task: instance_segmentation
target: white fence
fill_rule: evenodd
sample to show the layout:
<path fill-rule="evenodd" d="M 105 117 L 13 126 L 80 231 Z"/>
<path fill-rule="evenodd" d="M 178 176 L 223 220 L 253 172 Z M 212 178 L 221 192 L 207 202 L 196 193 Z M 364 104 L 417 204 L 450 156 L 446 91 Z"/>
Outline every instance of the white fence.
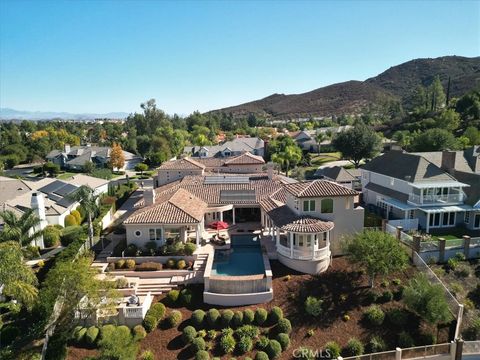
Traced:
<path fill-rule="evenodd" d="M 455 354 L 455 343 L 444 343 L 442 344 L 438 344 L 407 348 L 402 349 L 398 348 L 395 350 L 368 354 L 357 356 L 341 358 L 343 357 L 336 358 L 339 360 L 395 360 L 419 358 L 433 357 L 441 359 L 453 359 Z"/>
<path fill-rule="evenodd" d="M 402 226 L 402 228 L 406 231 L 414 230 L 418 230 L 418 218 L 416 219 L 410 219 L 392 220 L 388 220 L 388 224 L 394 226 L 392 227 Z"/>

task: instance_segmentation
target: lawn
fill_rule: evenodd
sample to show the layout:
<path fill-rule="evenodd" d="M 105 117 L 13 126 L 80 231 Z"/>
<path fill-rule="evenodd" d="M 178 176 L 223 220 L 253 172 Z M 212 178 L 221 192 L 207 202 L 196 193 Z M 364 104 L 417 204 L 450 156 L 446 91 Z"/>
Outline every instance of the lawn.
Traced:
<path fill-rule="evenodd" d="M 334 161 L 341 160 L 341 153 L 337 152 L 334 152 L 330 153 L 311 154 L 311 163 L 318 166 L 323 165 L 326 163 Z"/>
<path fill-rule="evenodd" d="M 66 180 L 79 173 L 73 172 L 66 172 L 59 174 L 57 177 L 57 179 L 62 180 Z"/>
<path fill-rule="evenodd" d="M 402 287 L 414 273 L 413 267 L 384 279 L 379 277 L 373 290 L 368 287 L 368 280 L 362 271 L 356 271 L 346 258 L 334 258 L 331 268 L 325 273 L 315 276 L 297 273 L 272 260 L 274 299 L 269 303 L 256 306 L 229 308 L 234 311 L 249 309 L 255 310 L 260 307 L 269 311 L 275 306 L 281 307 L 285 317 L 291 320 L 290 347 L 282 353 L 279 359 L 283 360 L 292 359 L 292 350 L 304 345 L 312 349 L 322 349 L 328 341 L 335 341 L 343 348 L 351 338 L 358 338 L 366 345 L 375 334 L 386 342 L 386 349 L 396 349 L 399 333 L 403 330 L 412 336 L 416 345 L 421 345 L 422 339 L 420 332 L 424 331 L 419 318 L 412 313 L 405 310 L 400 300 Z M 141 351 L 150 350 L 154 352 L 156 360 L 193 359 L 191 351 L 181 340 L 182 329 L 191 324 L 190 320 L 193 310 L 202 309 L 206 311 L 212 307 L 202 302 L 202 286 L 191 287 L 195 298 L 189 306 L 172 306 L 163 295 L 156 299 L 167 304 L 167 315 L 172 312 L 172 307 L 181 312 L 183 320 L 179 326 L 172 328 L 168 327 L 163 323 L 140 342 Z M 374 303 L 387 314 L 383 324 L 375 326 L 367 325 L 363 319 L 363 313 Z M 237 358 L 243 360 L 245 355 L 254 358 L 257 348 L 242 355 L 236 352 L 226 356 L 221 354 L 218 348 L 218 339 L 207 341 L 210 354 L 225 359 Z M 308 296 L 313 296 L 322 301 L 320 314 L 315 318 L 305 312 L 305 301 Z M 97 351 L 74 346 L 70 346 L 68 359 L 75 360 L 94 355 Z M 276 327 L 266 321 L 266 325 L 259 326 L 261 335 L 271 338 L 276 338 Z M 389 314 L 395 308 L 404 315 L 403 325 L 399 326 L 392 325 Z M 449 327 L 440 327 L 438 343 L 448 341 Z"/>

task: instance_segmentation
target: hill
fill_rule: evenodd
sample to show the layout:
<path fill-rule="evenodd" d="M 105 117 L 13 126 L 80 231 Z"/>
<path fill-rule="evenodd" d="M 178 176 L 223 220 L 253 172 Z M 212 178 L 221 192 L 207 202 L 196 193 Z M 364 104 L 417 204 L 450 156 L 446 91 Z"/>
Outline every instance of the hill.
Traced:
<path fill-rule="evenodd" d="M 324 116 L 361 113 L 368 107 L 380 106 L 390 101 L 400 101 L 405 108 L 410 108 L 410 100 L 413 90 L 419 85 L 429 86 L 438 74 L 446 90 L 449 77 L 451 82 L 450 91 L 452 97 L 462 95 L 480 84 L 480 57 L 470 58 L 455 56 L 447 56 L 433 59 L 417 59 L 392 67 L 379 75 L 363 81 L 350 81 L 334 84 L 301 94 L 274 94 L 262 99 L 234 106 L 212 111 L 209 113 L 231 113 L 236 117 L 244 116 L 252 113 L 269 118 L 287 119 L 314 116 Z"/>
<path fill-rule="evenodd" d="M 0 108 L 0 120 L 49 120 L 54 119 L 75 120 L 79 121 L 83 120 L 106 119 L 124 119 L 130 114 L 121 112 L 114 112 L 102 114 L 95 114 L 91 113 L 77 114 L 62 112 L 41 112 L 23 111 L 7 108 Z"/>

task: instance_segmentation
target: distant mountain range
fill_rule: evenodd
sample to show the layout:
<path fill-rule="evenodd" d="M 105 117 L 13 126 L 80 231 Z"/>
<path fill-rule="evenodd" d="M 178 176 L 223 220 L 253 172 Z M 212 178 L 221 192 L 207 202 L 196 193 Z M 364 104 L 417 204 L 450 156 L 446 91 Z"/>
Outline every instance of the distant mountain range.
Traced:
<path fill-rule="evenodd" d="M 56 119 L 71 120 L 82 121 L 98 119 L 124 119 L 130 114 L 122 112 L 112 112 L 103 114 L 99 114 L 89 113 L 78 114 L 63 112 L 38 112 L 24 111 L 7 108 L 0 108 L 0 120 L 47 120 Z"/>
<path fill-rule="evenodd" d="M 406 110 L 411 107 L 411 98 L 414 90 L 420 84 L 427 86 L 431 84 L 436 76 L 440 78 L 446 90 L 449 77 L 450 79 L 450 93 L 451 97 L 460 96 L 480 85 L 480 57 L 471 58 L 456 56 L 444 56 L 446 57 L 417 59 L 392 67 L 379 75 L 363 81 L 350 81 L 334 84 L 301 94 L 274 94 L 262 99 L 238 105 L 211 111 L 215 113 L 231 113 L 236 117 L 245 116 L 251 113 L 269 118 L 284 119 L 306 118 L 312 116 L 324 116 L 360 113 L 370 106 L 375 106 L 384 104 L 390 100 L 400 101 Z"/>

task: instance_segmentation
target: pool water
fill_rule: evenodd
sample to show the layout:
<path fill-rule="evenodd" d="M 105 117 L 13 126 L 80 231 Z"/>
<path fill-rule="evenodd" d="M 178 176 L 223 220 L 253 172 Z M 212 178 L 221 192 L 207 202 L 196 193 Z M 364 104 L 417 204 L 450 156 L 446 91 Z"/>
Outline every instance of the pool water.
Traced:
<path fill-rule="evenodd" d="M 214 259 L 212 267 L 212 275 L 236 276 L 262 274 L 265 272 L 262 253 L 259 239 L 257 235 L 250 234 L 248 235 L 232 235 L 231 242 L 231 249 L 227 250 L 215 250 Z"/>

